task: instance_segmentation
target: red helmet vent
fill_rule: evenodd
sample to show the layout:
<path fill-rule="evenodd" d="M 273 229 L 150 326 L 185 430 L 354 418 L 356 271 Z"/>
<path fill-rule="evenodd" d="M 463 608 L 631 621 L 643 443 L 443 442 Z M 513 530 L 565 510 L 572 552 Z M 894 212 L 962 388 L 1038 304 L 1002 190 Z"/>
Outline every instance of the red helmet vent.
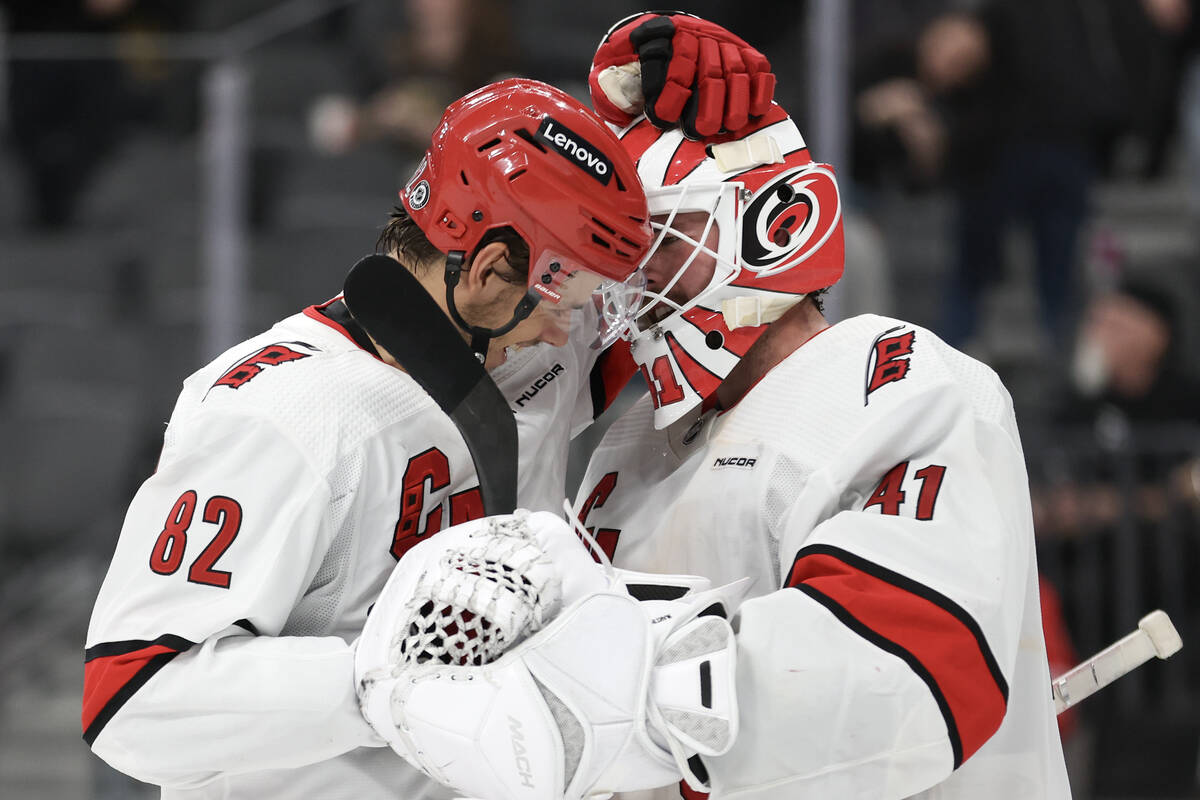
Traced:
<path fill-rule="evenodd" d="M 609 279 L 623 281 L 635 270 L 652 240 L 645 197 L 632 160 L 602 121 L 570 95 L 534 80 L 510 79 L 481 88 L 451 105 L 444 114 L 423 161 L 401 197 L 414 220 L 438 250 L 471 252 L 487 231 L 502 227 L 512 227 L 529 245 L 531 266 L 548 257 L 591 270 Z M 537 270 L 531 270 L 531 281 L 538 282 Z"/>

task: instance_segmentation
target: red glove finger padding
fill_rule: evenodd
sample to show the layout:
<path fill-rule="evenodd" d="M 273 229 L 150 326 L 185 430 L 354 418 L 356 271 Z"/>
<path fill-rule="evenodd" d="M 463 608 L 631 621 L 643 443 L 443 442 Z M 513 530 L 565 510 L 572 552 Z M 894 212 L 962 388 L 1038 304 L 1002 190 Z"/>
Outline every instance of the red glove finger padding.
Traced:
<path fill-rule="evenodd" d="M 682 12 L 640 13 L 618 23 L 608 34 L 596 52 L 589 77 L 593 106 L 602 117 L 618 125 L 628 124 L 633 117 L 613 103 L 599 86 L 598 74 L 611 67 L 639 61 L 646 116 L 658 127 L 666 129 L 678 125 L 690 139 L 699 139 L 723 133 L 736 133 L 769 110 L 776 82 L 767 58 L 740 38 L 716 24 Z"/>

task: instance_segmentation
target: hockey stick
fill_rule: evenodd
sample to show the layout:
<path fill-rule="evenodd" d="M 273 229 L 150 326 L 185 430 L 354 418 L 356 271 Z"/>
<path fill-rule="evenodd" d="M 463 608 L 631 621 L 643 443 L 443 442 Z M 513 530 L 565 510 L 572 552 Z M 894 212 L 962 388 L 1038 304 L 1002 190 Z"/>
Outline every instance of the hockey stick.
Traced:
<path fill-rule="evenodd" d="M 1110 683 L 1154 657 L 1165 659 L 1182 649 L 1181 638 L 1165 611 L 1155 610 L 1138 621 L 1138 630 L 1129 634 L 1052 681 L 1052 691 L 1057 713 L 1061 713 Z"/>
<path fill-rule="evenodd" d="M 515 419 L 506 399 L 463 339 L 461 333 L 413 275 L 395 260 L 381 254 L 364 257 L 350 270 L 344 285 L 344 301 L 353 318 L 414 378 L 456 425 L 466 444 L 475 466 L 485 513 L 489 515 L 509 513 L 516 508 L 517 436 Z"/>

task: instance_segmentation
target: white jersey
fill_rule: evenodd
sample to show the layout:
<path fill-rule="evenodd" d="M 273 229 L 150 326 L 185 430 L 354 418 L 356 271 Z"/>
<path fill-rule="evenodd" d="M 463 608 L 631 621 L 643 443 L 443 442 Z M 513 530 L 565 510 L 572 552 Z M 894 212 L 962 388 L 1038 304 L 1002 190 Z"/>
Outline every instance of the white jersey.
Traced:
<path fill-rule="evenodd" d="M 603 407 L 604 399 L 591 392 L 593 368 L 600 352 L 585 345 L 582 330 L 575 330 L 565 346 L 557 347 L 544 343 L 510 352 L 508 359 L 490 374 L 507 399 L 516 419 L 519 440 L 518 499 L 521 507 L 534 511 L 543 510 L 563 515 L 569 441 L 588 426 Z"/>
<path fill-rule="evenodd" d="M 952 349 L 924 328 L 869 314 L 844 321 L 820 333 L 775 367 L 731 409 L 655 431 L 648 396 L 612 426 L 594 454 L 577 503 L 586 524 L 619 566 L 638 570 L 706 575 L 716 584 L 752 575 L 755 589 L 736 615 L 740 735 L 729 755 L 705 760 L 716 798 L 907 797 L 1001 800 L 1069 797 L 1043 642 L 1027 478 L 1010 398 L 992 370 Z"/>
<path fill-rule="evenodd" d="M 360 716 L 353 683 L 353 649 L 371 605 L 403 552 L 429 534 L 483 514 L 478 479 L 467 449 L 452 421 L 407 374 L 385 364 L 355 342 L 351 333 L 314 307 L 231 349 L 187 379 L 167 429 L 158 468 L 132 500 L 111 565 L 96 602 L 86 644 L 83 736 L 98 754 L 123 773 L 163 786 L 164 798 L 438 798 L 452 796 L 389 751 Z M 593 357 L 588 349 L 537 347 L 515 353 L 496 376 L 519 415 L 521 463 L 518 497 L 522 506 L 561 511 L 568 426 L 552 422 L 574 414 Z M 579 426 L 591 416 L 580 400 Z M 547 454 L 558 460 L 549 465 L 534 457 Z"/>

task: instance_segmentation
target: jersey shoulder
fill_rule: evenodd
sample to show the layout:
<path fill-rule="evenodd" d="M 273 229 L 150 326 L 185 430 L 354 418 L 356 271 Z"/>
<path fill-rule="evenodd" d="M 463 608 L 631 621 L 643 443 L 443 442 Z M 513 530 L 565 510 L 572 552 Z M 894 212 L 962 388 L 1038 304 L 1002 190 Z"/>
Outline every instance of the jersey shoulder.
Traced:
<path fill-rule="evenodd" d="M 929 329 L 897 319 L 875 315 L 862 315 L 839 322 L 813 337 L 779 364 L 734 407 L 724 428 L 733 435 L 773 436 L 807 450 L 833 455 L 868 428 L 897 423 L 912 416 L 950 407 L 999 424 L 1012 417 L 1011 398 L 991 368 L 950 347 Z"/>
<path fill-rule="evenodd" d="M 304 312 L 286 318 L 268 330 L 227 350 L 187 379 L 168 429 L 168 438 L 193 435 L 214 424 L 267 424 L 275 427 L 309 455 L 317 464 L 331 465 L 342 453 L 396 422 L 430 411 L 440 413 L 432 399 L 405 373 L 386 364 L 363 349 L 338 329 Z"/>
<path fill-rule="evenodd" d="M 995 409 L 989 407 L 1008 395 L 997 374 L 988 366 L 948 345 L 932 331 L 918 325 L 895 318 L 866 314 L 842 321 L 816 336 L 785 361 L 780 370 L 781 376 L 818 386 L 825 384 L 835 389 L 845 403 L 867 409 L 926 395 L 932 391 L 961 393 L 981 413 L 994 413 Z"/>

